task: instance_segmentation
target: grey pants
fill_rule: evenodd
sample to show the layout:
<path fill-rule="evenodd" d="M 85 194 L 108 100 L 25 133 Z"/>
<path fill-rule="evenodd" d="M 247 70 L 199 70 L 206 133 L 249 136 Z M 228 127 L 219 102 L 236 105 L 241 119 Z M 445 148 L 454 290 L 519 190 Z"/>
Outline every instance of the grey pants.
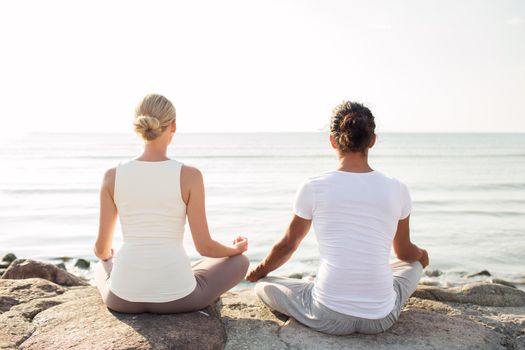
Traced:
<path fill-rule="evenodd" d="M 104 262 L 96 265 L 95 270 L 95 279 L 102 298 L 108 308 L 118 312 L 127 313 L 141 313 L 146 312 L 163 314 L 196 311 L 204 308 L 208 306 L 222 294 L 236 285 L 245 277 L 249 265 L 249 261 L 243 254 L 225 258 L 208 258 L 200 260 L 192 265 L 193 272 L 197 283 L 196 288 L 188 295 L 182 298 L 176 300 L 165 302 L 132 302 L 121 298 L 114 294 L 109 288 L 107 284 L 107 280 L 111 272 L 112 264 Z"/>
<path fill-rule="evenodd" d="M 354 333 L 376 334 L 389 329 L 398 319 L 402 307 L 416 288 L 422 272 L 422 265 L 418 262 L 409 263 L 398 260 L 391 264 L 394 279 L 393 286 L 397 296 L 394 308 L 388 315 L 380 319 L 368 319 L 346 315 L 330 309 L 312 298 L 313 281 L 302 280 L 280 277 L 267 277 L 260 280 L 255 287 L 255 293 L 268 307 L 294 318 L 299 322 L 315 330 L 330 334 L 342 335 Z"/>

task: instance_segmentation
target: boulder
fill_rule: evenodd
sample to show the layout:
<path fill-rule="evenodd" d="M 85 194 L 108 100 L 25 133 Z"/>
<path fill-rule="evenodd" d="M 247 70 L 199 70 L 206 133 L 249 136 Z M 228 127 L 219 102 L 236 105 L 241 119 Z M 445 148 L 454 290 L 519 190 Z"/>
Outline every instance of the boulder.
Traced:
<path fill-rule="evenodd" d="M 16 259 L 17 259 L 16 255 L 12 253 L 7 253 L 2 257 L 1 261 L 8 263 L 10 263 Z"/>
<path fill-rule="evenodd" d="M 20 345 L 19 349 L 51 348 L 56 349 L 165 349 L 222 349 L 226 340 L 226 336 L 220 320 L 211 306 L 202 312 L 196 312 L 173 315 L 159 315 L 147 313 L 139 314 L 125 314 L 110 311 L 102 302 L 99 295 L 89 297 L 67 302 L 41 312 L 34 317 L 32 324 L 36 328 L 29 338 Z"/>
<path fill-rule="evenodd" d="M 217 304 L 217 310 L 222 320 L 227 334 L 228 339 L 225 350 L 250 349 L 268 349 L 283 350 L 288 349 L 287 344 L 282 341 L 277 335 L 279 329 L 289 317 L 282 315 L 276 315 L 261 302 L 251 289 L 247 289 L 239 292 L 231 292 L 225 293 Z"/>
<path fill-rule="evenodd" d="M 139 314 L 127 314 L 111 311 L 104 305 L 96 287 L 88 286 L 64 287 L 40 278 L 29 279 L 0 279 L 0 295 L 7 297 L 0 302 L 0 349 L 157 349 L 223 349 L 226 341 L 226 334 L 214 307 L 209 307 L 201 312 L 197 312 L 169 315 L 161 315 L 145 313 Z"/>
<path fill-rule="evenodd" d="M 486 270 L 484 270 L 480 271 L 480 272 L 468 275 L 466 276 L 469 278 L 480 276 L 491 276 L 491 273 L 490 272 Z"/>
<path fill-rule="evenodd" d="M 54 265 L 61 269 L 67 271 L 67 269 L 64 263 L 62 262 L 56 264 Z"/>
<path fill-rule="evenodd" d="M 485 327 L 470 321 L 459 318 L 452 318 L 431 311 L 413 309 L 403 312 L 397 322 L 386 332 L 376 335 L 355 334 L 344 336 L 334 336 L 312 331 L 293 319 L 289 320 L 279 331 L 279 336 L 291 349 L 344 349 L 361 350 L 380 349 L 397 350 L 416 349 L 420 350 L 427 349 L 506 349 L 505 344 L 506 340 L 504 336 Z"/>
<path fill-rule="evenodd" d="M 507 286 L 514 288 L 516 288 L 518 287 L 514 284 L 510 282 L 506 281 L 502 279 L 496 278 L 492 278 L 487 281 L 491 283 L 499 284 Z"/>
<path fill-rule="evenodd" d="M 522 291 L 499 284 L 476 283 L 456 288 L 445 289 L 436 287 L 419 286 L 414 296 L 409 299 L 395 325 L 384 333 L 373 335 L 354 334 L 345 336 L 336 336 L 320 333 L 304 327 L 293 319 L 269 309 L 257 298 L 252 289 L 225 293 L 217 304 L 200 312 L 177 314 L 127 314 L 111 311 L 104 304 L 95 286 L 65 286 L 40 278 L 22 279 L 0 279 L 0 349 L 224 349 L 384 349 L 513 349 L 525 349 L 525 306 L 521 305 Z M 513 306 L 489 306 L 493 304 L 517 305 Z"/>
<path fill-rule="evenodd" d="M 90 261 L 89 261 L 85 259 L 77 259 L 74 266 L 83 269 L 89 269 L 90 265 Z"/>
<path fill-rule="evenodd" d="M 53 264 L 43 262 L 29 259 L 15 259 L 5 271 L 1 278 L 4 279 L 19 279 L 32 278 L 36 277 L 45 279 L 64 286 L 69 286 L 90 285 L 87 281 L 68 272 L 60 268 Z"/>
<path fill-rule="evenodd" d="M 501 307 L 508 306 L 525 306 L 525 292 L 515 288 L 500 284 L 495 283 L 475 282 L 459 287 L 445 289 L 433 286 L 419 285 L 413 296 L 424 299 L 450 302 L 469 303 L 486 306 L 497 306 Z"/>
<path fill-rule="evenodd" d="M 309 329 L 293 319 L 281 314 L 273 313 L 259 301 L 252 290 L 225 293 L 217 307 L 229 338 L 225 349 L 388 349 L 504 349 L 508 348 L 519 349 L 519 339 L 525 320 L 525 307 L 508 308 L 475 306 L 468 304 L 453 304 L 415 298 L 411 298 L 395 325 L 384 333 L 373 335 L 354 334 L 343 336 L 328 335 Z"/>

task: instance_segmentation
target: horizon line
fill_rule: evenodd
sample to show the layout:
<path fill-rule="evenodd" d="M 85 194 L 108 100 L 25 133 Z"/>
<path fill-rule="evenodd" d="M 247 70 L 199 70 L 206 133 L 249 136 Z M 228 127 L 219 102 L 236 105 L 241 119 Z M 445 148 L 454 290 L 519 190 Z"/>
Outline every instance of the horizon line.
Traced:
<path fill-rule="evenodd" d="M 308 134 L 329 133 L 329 130 L 318 130 L 316 131 L 179 131 L 175 134 L 286 134 Z M 392 131 L 376 132 L 376 134 L 524 134 L 525 130 L 521 131 L 511 131 L 505 130 L 507 131 Z M 125 134 L 134 135 L 133 131 L 76 131 L 26 131 L 21 134 L 116 134 L 123 135 Z"/>

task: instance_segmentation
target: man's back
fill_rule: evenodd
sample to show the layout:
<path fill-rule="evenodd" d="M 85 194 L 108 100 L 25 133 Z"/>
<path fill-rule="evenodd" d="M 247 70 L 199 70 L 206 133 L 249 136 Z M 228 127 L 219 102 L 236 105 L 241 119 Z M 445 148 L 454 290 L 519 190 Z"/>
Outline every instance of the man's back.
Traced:
<path fill-rule="evenodd" d="M 295 215 L 312 220 L 319 245 L 320 265 L 313 292 L 314 299 L 331 309 L 344 314 L 371 319 L 377 319 L 386 316 L 394 307 L 396 296 L 393 286 L 392 270 L 389 265 L 390 252 L 398 221 L 409 215 L 411 207 L 409 194 L 405 185 L 376 171 L 361 173 L 357 173 L 335 170 L 307 180 L 298 191 L 294 206 Z"/>

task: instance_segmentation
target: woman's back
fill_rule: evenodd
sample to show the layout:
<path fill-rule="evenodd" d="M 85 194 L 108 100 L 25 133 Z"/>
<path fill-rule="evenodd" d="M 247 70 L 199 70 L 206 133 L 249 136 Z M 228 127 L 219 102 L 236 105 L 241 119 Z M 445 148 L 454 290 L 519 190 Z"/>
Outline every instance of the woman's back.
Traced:
<path fill-rule="evenodd" d="M 403 184 L 376 171 L 364 173 L 356 173 L 341 171 L 332 171 L 313 178 L 303 184 L 298 193 L 295 205 L 296 215 L 312 220 L 319 245 L 320 257 L 320 265 L 313 293 L 314 298 L 329 308 L 345 314 L 372 319 L 384 317 L 392 310 L 396 297 L 393 287 L 393 278 L 389 262 L 390 252 L 398 221 L 410 213 L 410 198 Z"/>
<path fill-rule="evenodd" d="M 123 245 L 115 256 L 113 269 L 110 278 L 110 289 L 117 295 L 129 301 L 162 302 L 178 299 L 190 293 L 195 287 L 196 283 L 189 260 L 184 250 L 182 242 L 186 220 L 186 205 L 182 198 L 180 180 L 182 163 L 172 159 L 163 161 L 141 161 L 133 159 L 119 163 L 116 169 L 114 193 L 114 199 L 118 212 L 122 230 Z"/>

